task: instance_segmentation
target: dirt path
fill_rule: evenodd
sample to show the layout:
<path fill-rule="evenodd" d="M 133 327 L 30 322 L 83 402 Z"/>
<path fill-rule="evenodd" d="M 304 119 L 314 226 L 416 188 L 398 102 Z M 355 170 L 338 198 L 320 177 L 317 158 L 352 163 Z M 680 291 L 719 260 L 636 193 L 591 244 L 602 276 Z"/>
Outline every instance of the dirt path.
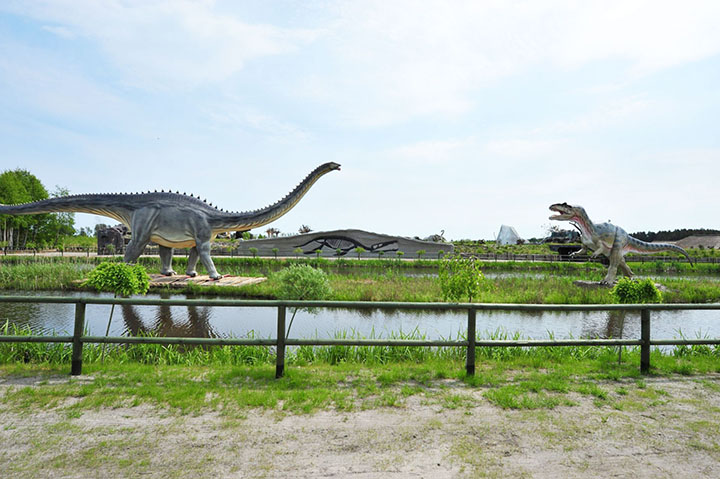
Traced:
<path fill-rule="evenodd" d="M 242 415 L 229 416 L 215 412 L 198 415 L 181 415 L 145 406 L 75 411 L 65 403 L 49 404 L 42 410 L 0 409 L 0 471 L 9 471 L 11 477 L 159 477 L 373 478 L 529 477 L 536 478 L 576 478 L 617 477 L 650 478 L 677 477 L 720 477 L 720 375 L 697 377 L 649 378 L 642 383 L 617 381 L 604 385 L 617 400 L 599 403 L 589 395 L 571 396 L 573 404 L 549 409 L 523 410 L 502 409 L 488 401 L 482 388 L 441 395 L 414 395 L 399 401 L 397 406 L 345 412 L 326 410 L 304 415 L 290 415 L 279 410 L 245 411 Z M 39 383 L 34 378 L 0 379 L 0 400 L 9 388 L 34 387 Z"/>

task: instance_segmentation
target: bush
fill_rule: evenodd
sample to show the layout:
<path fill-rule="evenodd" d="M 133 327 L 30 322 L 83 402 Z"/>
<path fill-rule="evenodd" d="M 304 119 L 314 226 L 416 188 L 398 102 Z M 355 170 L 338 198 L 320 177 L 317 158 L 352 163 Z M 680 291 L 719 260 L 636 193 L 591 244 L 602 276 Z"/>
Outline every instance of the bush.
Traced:
<path fill-rule="evenodd" d="M 129 296 L 133 294 L 145 294 L 149 288 L 149 278 L 145 268 L 139 265 L 131 265 L 124 263 L 104 262 L 91 271 L 85 284 L 94 288 L 99 291 L 111 292 L 118 296 Z"/>
<path fill-rule="evenodd" d="M 276 273 L 273 279 L 279 284 L 277 295 L 279 299 L 292 300 L 321 300 L 330 295 L 331 291 L 329 280 L 325 272 L 314 268 L 306 264 L 295 264 Z"/>
<path fill-rule="evenodd" d="M 329 281 L 325 272 L 319 269 L 316 269 L 306 264 L 295 264 L 276 273 L 273 278 L 279 285 L 277 295 L 279 299 L 290 300 L 322 300 L 328 297 L 331 292 Z M 289 337 L 290 331 L 297 312 L 300 308 L 294 308 L 286 333 L 286 337 Z"/>
<path fill-rule="evenodd" d="M 653 281 L 649 279 L 639 280 L 635 280 L 623 277 L 619 279 L 611 291 L 611 295 L 616 302 L 626 304 L 651 303 L 655 303 L 662 302 L 662 295 L 655 285 Z"/>
<path fill-rule="evenodd" d="M 481 283 L 484 278 L 479 265 L 474 258 L 465 258 L 458 256 L 453 256 L 445 259 L 440 263 L 438 280 L 439 280 L 443 297 L 447 301 L 460 301 L 466 298 L 470 302 L 478 296 Z"/>

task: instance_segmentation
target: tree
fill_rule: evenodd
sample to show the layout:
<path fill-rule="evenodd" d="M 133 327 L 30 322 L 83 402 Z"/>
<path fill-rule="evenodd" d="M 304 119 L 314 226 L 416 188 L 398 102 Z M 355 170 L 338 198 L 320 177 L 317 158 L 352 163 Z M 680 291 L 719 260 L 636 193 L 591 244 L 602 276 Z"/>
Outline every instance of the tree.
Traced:
<path fill-rule="evenodd" d="M 27 243 L 31 243 L 37 246 L 48 244 L 56 246 L 61 242 L 61 236 L 74 235 L 74 213 L 53 213 L 51 214 L 14 215 L 0 215 L 0 241 L 7 243 L 8 247 L 12 249 L 24 248 Z M 26 170 L 17 169 L 15 170 L 8 170 L 0 174 L 0 203 L 7 204 L 19 204 L 42 200 L 49 197 L 48 192 L 39 179 Z M 67 196 L 70 191 L 57 185 L 52 197 Z"/>
<path fill-rule="evenodd" d="M 48 192 L 42 184 L 39 179 L 26 170 L 18 169 L 14 170 L 8 170 L 0 174 L 0 204 L 20 204 L 48 198 Z M 21 248 L 29 240 L 36 243 L 39 226 L 47 222 L 49 215 L 44 213 L 38 215 L 0 215 L 0 223 L 2 230 L 1 241 L 8 241 L 8 248 Z"/>
<path fill-rule="evenodd" d="M 277 293 L 278 299 L 287 300 L 300 300 L 304 301 L 315 300 L 323 300 L 331 294 L 331 289 L 328 277 L 324 271 L 317 269 L 305 264 L 301 265 L 295 264 L 276 273 L 272 279 L 278 283 L 278 288 Z M 289 336 L 290 330 L 296 314 L 299 308 L 294 308 L 292 316 L 288 326 L 286 337 Z"/>
<path fill-rule="evenodd" d="M 472 302 L 479 295 L 481 282 L 484 278 L 478 262 L 473 258 L 466 258 L 459 256 L 453 256 L 443 260 L 440 266 L 438 278 L 443 296 L 446 301 L 452 301 L 456 302 L 467 298 L 468 302 Z"/>
<path fill-rule="evenodd" d="M 57 247 L 60 243 L 61 236 L 73 236 L 75 232 L 74 223 L 74 213 L 67 212 L 51 214 L 45 223 L 40 228 L 40 236 L 43 241 Z M 69 190 L 56 185 L 56 190 L 52 193 L 52 197 L 59 197 L 69 195 Z"/>

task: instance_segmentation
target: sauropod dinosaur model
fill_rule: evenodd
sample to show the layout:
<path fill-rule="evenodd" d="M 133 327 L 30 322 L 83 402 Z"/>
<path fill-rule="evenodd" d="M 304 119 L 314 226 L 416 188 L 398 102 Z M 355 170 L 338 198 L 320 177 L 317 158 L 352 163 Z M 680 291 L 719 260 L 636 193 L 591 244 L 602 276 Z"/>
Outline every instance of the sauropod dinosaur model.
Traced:
<path fill-rule="evenodd" d="M 132 233 L 132 238 L 125 251 L 124 262 L 134 263 L 151 240 L 159 245 L 163 275 L 173 275 L 172 262 L 173 248 L 191 248 L 188 260 L 186 275 L 197 276 L 195 269 L 199 258 L 212 279 L 221 279 L 210 256 L 210 241 L 219 233 L 227 231 L 246 231 L 269 223 L 277 219 L 294 207 L 320 177 L 334 170 L 340 170 L 340 165 L 330 161 L 316 168 L 284 198 L 265 208 L 247 212 L 228 212 L 219 209 L 192 195 L 160 191 L 129 194 L 86 194 L 54 198 L 18 205 L 0 205 L 0 214 L 17 215 L 59 212 L 78 212 L 95 214 L 110 217 L 126 225 Z"/>
<path fill-rule="evenodd" d="M 692 260 L 683 248 L 669 243 L 651 243 L 645 242 L 631 236 L 623 229 L 610 223 L 603 223 L 595 224 L 591 221 L 583 207 L 564 203 L 550 205 L 550 210 L 559 213 L 548 218 L 552 220 L 569 221 L 581 234 L 582 249 L 572 254 L 583 254 L 589 250 L 593 252 L 592 256 L 604 255 L 609 259 L 610 263 L 607 274 L 601 282 L 603 284 L 614 284 L 618 269 L 627 276 L 631 277 L 633 273 L 626 263 L 624 257 L 629 252 L 644 254 L 649 254 L 664 251 L 673 251 L 684 255 L 692 265 Z"/>

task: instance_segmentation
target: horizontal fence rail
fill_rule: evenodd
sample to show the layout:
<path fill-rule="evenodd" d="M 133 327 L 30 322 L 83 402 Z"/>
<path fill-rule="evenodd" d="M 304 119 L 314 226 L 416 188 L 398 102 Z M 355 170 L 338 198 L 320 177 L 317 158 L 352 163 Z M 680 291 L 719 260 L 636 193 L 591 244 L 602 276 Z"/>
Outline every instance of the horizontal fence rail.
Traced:
<path fill-rule="evenodd" d="M 170 299 L 15 296 L 0 296 L 0 303 L 20 303 L 75 304 L 75 322 L 72 336 L 14 336 L 0 335 L 0 343 L 72 343 L 71 375 L 79 375 L 82 371 L 82 349 L 84 343 L 240 346 L 276 346 L 276 378 L 284 375 L 286 347 L 291 346 L 360 346 L 461 347 L 466 348 L 466 373 L 473 376 L 475 372 L 475 353 L 477 347 L 600 346 L 640 346 L 641 352 L 640 369 L 643 374 L 650 371 L 650 346 L 695 345 L 720 345 L 720 339 L 651 339 L 651 311 L 720 310 L 720 303 L 706 304 L 621 304 L 567 305 L 473 303 L 409 303 L 387 302 L 314 301 L 242 300 Z M 277 334 L 275 339 L 206 338 L 111 336 L 85 336 L 85 305 L 124 305 L 142 306 L 202 306 L 225 307 L 264 307 L 277 309 Z M 461 340 L 346 339 L 302 339 L 286 337 L 286 312 L 287 308 L 312 308 L 443 311 L 467 311 L 467 339 Z M 641 320 L 641 337 L 634 339 L 492 340 L 478 340 L 476 336 L 476 311 L 500 311 L 537 312 L 554 311 L 568 312 L 579 311 L 616 311 L 639 312 Z"/>

